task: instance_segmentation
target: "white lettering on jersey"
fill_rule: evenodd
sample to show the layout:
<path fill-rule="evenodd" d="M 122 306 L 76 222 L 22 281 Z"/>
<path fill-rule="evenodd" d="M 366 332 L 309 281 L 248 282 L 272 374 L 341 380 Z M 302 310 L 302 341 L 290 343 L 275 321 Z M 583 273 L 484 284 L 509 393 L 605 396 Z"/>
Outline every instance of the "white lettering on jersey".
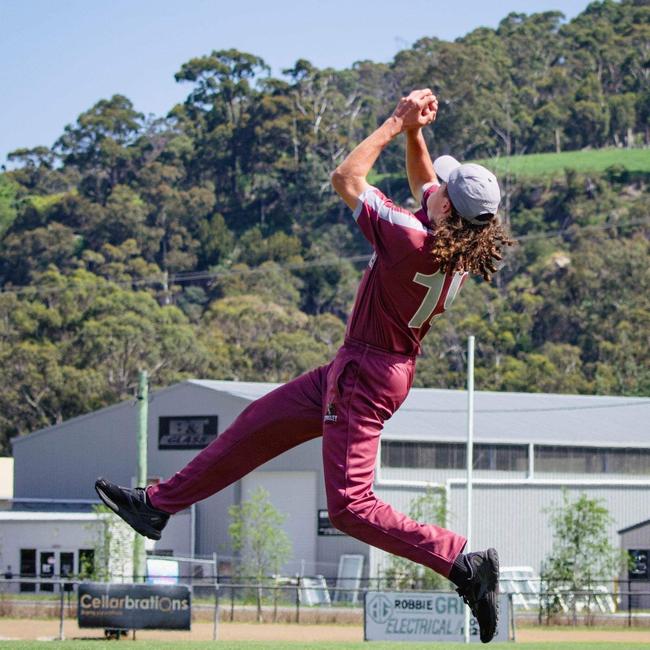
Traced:
<path fill-rule="evenodd" d="M 448 309 L 453 302 L 459 290 L 464 278 L 465 273 L 456 273 L 453 278 L 451 283 L 448 289 L 446 297 L 444 302 L 443 311 Z"/>
<path fill-rule="evenodd" d="M 428 275 L 417 272 L 412 281 L 421 285 L 428 289 L 420 305 L 408 324 L 410 328 L 418 329 L 424 325 L 436 308 L 442 296 L 446 275 L 442 273 L 436 273 Z M 457 294 L 463 279 L 465 273 L 455 273 L 447 290 L 442 310 L 437 316 L 449 307 Z"/>

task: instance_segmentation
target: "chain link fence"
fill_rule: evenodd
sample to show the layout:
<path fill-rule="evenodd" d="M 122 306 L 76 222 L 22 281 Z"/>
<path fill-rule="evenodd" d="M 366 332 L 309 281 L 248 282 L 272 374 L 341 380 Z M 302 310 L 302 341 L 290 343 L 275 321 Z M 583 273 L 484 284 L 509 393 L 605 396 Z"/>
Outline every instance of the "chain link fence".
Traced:
<path fill-rule="evenodd" d="M 196 570 L 173 577 L 176 583 L 188 585 L 192 593 L 192 611 L 194 621 L 214 621 L 215 639 L 219 621 L 232 621 L 362 623 L 364 594 L 369 591 L 394 590 L 394 583 L 384 578 L 363 578 L 352 586 L 346 586 L 336 579 L 322 576 L 274 576 L 260 581 L 251 577 L 237 576 L 197 575 Z M 650 626 L 650 581 L 601 581 L 577 591 L 569 589 L 565 584 L 526 578 L 509 578 L 501 583 L 501 591 L 510 594 L 515 624 L 605 625 L 635 627 Z M 0 616 L 17 618 L 50 617 L 60 619 L 60 638 L 64 638 L 64 620 L 77 617 L 77 586 L 83 580 L 58 576 L 48 578 L 17 575 L 0 579 Z M 154 582 L 160 578 L 139 578 L 131 576 L 114 576 L 113 582 Z M 427 591 L 412 583 L 411 590 L 420 592 Z M 402 584 L 399 591 L 408 591 Z"/>

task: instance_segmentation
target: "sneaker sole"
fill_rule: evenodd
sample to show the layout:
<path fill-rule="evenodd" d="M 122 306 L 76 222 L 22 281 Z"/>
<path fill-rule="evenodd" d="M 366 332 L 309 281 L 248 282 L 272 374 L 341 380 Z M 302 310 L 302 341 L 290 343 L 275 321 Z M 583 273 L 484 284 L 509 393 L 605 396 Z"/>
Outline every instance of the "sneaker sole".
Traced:
<path fill-rule="evenodd" d="M 105 488 L 101 485 L 101 481 L 95 482 L 95 490 L 102 502 L 112 511 L 117 515 L 138 533 L 150 539 L 157 541 L 161 539 L 161 533 L 153 528 L 144 524 L 137 518 L 132 516 L 130 512 L 122 509 L 111 499 L 109 495 L 104 492 Z"/>
<path fill-rule="evenodd" d="M 494 612 L 494 621 L 489 638 L 484 638 L 481 634 L 481 641 L 486 644 L 492 640 L 496 633 L 499 616 L 499 601 L 498 597 L 499 589 L 499 559 L 497 551 L 493 548 L 489 548 L 486 553 L 489 560 L 491 569 L 490 571 L 488 585 L 488 592 L 485 596 L 491 608 Z"/>

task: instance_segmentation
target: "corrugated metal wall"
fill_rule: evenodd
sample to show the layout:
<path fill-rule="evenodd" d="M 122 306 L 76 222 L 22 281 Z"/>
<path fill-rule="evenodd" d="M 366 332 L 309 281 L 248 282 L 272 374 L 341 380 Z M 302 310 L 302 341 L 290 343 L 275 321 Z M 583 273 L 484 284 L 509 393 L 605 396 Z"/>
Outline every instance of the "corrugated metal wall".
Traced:
<path fill-rule="evenodd" d="M 492 546 L 498 549 L 502 566 L 531 566 L 538 572 L 543 560 L 552 549 L 553 541 L 546 507 L 562 504 L 562 486 L 530 483 L 526 485 L 475 485 L 473 491 L 473 550 Z M 569 496 L 573 499 L 584 492 L 591 498 L 601 499 L 615 520 L 608 532 L 612 544 L 618 547 L 620 542 L 617 530 L 648 518 L 650 498 L 650 486 L 625 486 L 583 485 L 579 486 L 567 486 Z M 452 485 L 449 489 L 450 500 L 448 506 L 449 518 L 446 526 L 462 535 L 466 533 L 466 492 L 465 485 Z M 379 487 L 377 491 L 378 496 L 403 512 L 408 512 L 411 500 L 422 493 L 422 489 L 413 488 Z M 373 553 L 373 565 L 383 567 L 385 562 L 384 553 Z"/>

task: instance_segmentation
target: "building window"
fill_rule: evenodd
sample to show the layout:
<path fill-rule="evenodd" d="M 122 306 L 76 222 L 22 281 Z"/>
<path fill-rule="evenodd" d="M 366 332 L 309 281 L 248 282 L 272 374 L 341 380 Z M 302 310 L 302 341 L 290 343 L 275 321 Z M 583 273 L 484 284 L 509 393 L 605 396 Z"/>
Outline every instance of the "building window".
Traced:
<path fill-rule="evenodd" d="M 20 576 L 27 578 L 36 578 L 36 549 L 20 549 Z M 36 585 L 33 581 L 29 583 L 20 583 L 20 592 L 32 592 L 36 591 Z"/>
<path fill-rule="evenodd" d="M 650 579 L 650 569 L 648 561 L 650 557 L 650 550 L 646 549 L 642 550 L 634 549 L 629 549 L 628 552 L 630 560 L 628 571 L 628 579 L 633 580 L 646 580 Z"/>
<path fill-rule="evenodd" d="M 59 571 L 61 579 L 72 579 L 74 576 L 74 552 L 61 552 L 59 560 L 60 562 L 60 567 Z M 73 583 L 67 583 L 63 586 L 65 591 L 73 591 Z"/>
<path fill-rule="evenodd" d="M 650 450 L 646 449 L 616 448 L 600 448 L 557 446 L 543 446 L 535 445 L 535 472 L 542 472 L 599 474 L 624 474 L 641 475 L 650 474 Z"/>
<path fill-rule="evenodd" d="M 39 569 L 39 576 L 50 580 L 56 577 L 55 573 L 56 561 L 56 556 L 54 551 L 40 551 L 39 556 L 39 560 L 40 564 Z M 40 583 L 39 591 L 44 592 L 50 592 L 54 591 L 54 584 L 51 582 Z"/>
<path fill-rule="evenodd" d="M 466 445 L 461 443 L 402 442 L 398 441 L 382 441 L 382 466 L 386 467 L 420 469 L 462 469 L 466 467 Z M 473 468 L 480 470 L 521 471 L 526 471 L 528 466 L 528 445 L 474 444 Z"/>
<path fill-rule="evenodd" d="M 481 470 L 518 471 L 527 471 L 528 467 L 528 447 L 521 445 L 499 445 L 477 444 L 474 447 L 474 451 L 473 468 Z"/>

